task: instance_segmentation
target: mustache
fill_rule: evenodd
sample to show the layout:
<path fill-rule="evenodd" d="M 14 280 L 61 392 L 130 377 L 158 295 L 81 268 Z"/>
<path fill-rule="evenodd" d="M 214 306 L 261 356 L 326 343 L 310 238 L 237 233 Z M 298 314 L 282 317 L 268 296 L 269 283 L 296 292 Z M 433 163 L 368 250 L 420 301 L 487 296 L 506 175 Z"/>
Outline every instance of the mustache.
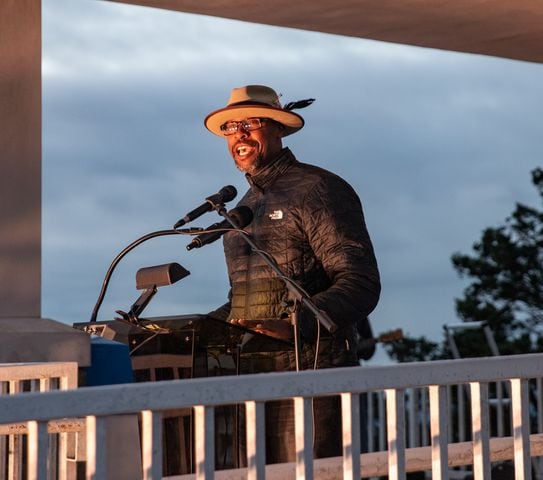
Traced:
<path fill-rule="evenodd" d="M 250 139 L 244 139 L 246 140 L 241 140 L 235 143 L 234 148 L 245 145 L 255 148 L 259 145 L 257 141 Z"/>

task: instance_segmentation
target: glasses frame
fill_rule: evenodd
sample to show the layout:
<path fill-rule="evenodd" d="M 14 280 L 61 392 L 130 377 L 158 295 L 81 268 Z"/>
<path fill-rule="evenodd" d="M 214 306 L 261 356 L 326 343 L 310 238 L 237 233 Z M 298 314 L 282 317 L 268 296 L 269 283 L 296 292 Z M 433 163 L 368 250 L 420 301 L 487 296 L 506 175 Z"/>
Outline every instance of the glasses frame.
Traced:
<path fill-rule="evenodd" d="M 219 127 L 224 136 L 228 136 L 236 134 L 240 130 L 240 126 L 244 131 L 248 132 L 257 130 L 263 128 L 265 123 L 270 121 L 270 118 L 251 117 L 241 121 L 230 121 L 226 122 Z M 258 120 L 257 126 L 252 126 L 248 124 L 249 121 L 253 121 Z M 235 129 L 229 132 L 227 125 Z"/>

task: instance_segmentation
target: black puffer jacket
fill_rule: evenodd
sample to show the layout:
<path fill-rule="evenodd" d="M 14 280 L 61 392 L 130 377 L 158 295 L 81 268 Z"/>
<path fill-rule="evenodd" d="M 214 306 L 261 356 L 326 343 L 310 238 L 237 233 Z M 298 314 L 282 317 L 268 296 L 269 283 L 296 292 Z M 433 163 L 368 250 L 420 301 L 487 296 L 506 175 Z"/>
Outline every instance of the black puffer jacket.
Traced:
<path fill-rule="evenodd" d="M 373 249 L 364 221 L 361 204 L 354 190 L 341 178 L 321 168 L 298 162 L 288 148 L 284 149 L 279 159 L 254 176 L 247 175 L 251 187 L 238 204 L 250 207 L 254 214 L 253 221 L 246 229 L 260 248 L 272 255 L 285 274 L 299 283 L 311 296 L 317 307 L 326 311 L 342 331 L 351 331 L 359 319 L 368 315 L 376 306 L 380 291 L 379 275 Z M 288 313 L 281 302 L 289 296 L 284 285 L 258 255 L 254 253 L 239 233 L 227 233 L 224 238 L 224 247 L 231 287 L 230 302 L 222 310 L 230 309 L 228 319 L 274 319 L 287 317 Z M 306 337 L 313 336 L 306 331 Z"/>

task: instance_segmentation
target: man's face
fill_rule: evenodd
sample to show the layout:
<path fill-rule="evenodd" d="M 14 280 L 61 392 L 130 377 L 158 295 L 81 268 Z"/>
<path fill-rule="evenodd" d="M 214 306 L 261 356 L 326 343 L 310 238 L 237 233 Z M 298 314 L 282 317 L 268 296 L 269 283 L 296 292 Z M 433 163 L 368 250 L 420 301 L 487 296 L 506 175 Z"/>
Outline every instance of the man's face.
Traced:
<path fill-rule="evenodd" d="M 262 119 L 262 126 L 254 130 L 245 129 L 240 123 L 237 132 L 226 137 L 229 151 L 238 169 L 246 173 L 255 173 L 275 159 L 282 149 L 282 126 L 274 121 Z"/>

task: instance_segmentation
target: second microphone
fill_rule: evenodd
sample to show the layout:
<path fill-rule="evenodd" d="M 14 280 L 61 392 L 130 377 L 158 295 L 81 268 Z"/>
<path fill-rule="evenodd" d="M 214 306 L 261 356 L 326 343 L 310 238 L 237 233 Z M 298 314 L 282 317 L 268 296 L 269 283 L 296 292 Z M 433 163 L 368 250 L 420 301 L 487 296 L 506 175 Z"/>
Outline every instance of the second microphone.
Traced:
<path fill-rule="evenodd" d="M 201 234 L 195 237 L 190 244 L 186 247 L 189 251 L 195 248 L 199 248 L 203 246 L 211 243 L 217 240 L 228 231 L 233 229 L 232 225 L 226 220 L 216 223 L 210 226 Z M 240 230 L 250 224 L 253 218 L 253 212 L 248 206 L 239 206 L 229 211 L 228 214 L 237 226 Z"/>

